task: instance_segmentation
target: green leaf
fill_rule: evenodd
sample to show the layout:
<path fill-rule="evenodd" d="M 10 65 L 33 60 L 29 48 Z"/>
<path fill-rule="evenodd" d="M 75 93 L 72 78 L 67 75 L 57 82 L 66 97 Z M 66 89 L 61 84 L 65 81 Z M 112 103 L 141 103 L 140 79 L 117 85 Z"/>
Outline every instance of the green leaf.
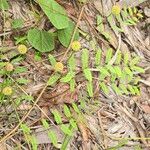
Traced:
<path fill-rule="evenodd" d="M 101 82 L 100 81 L 100 86 L 102 90 L 105 94 L 109 94 L 109 90 L 106 84 L 107 83 Z"/>
<path fill-rule="evenodd" d="M 49 19 L 54 26 L 58 29 L 63 29 L 68 27 L 68 25 L 69 19 L 65 10 L 65 9 L 54 0 L 37 0 L 37 1 L 42 9 Z"/>
<path fill-rule="evenodd" d="M 55 109 L 56 110 L 52 110 L 52 114 L 54 115 L 54 120 L 55 120 L 57 124 L 61 124 L 62 122 L 62 120 L 59 112 Z"/>
<path fill-rule="evenodd" d="M 57 139 L 58 139 L 55 132 L 51 130 L 49 131 L 48 132 L 48 136 L 50 140 L 55 147 L 57 147 L 58 143 Z"/>
<path fill-rule="evenodd" d="M 129 62 L 130 67 L 136 65 L 138 62 L 139 64 L 140 58 L 138 56 L 134 58 L 130 61 L 130 64 Z"/>
<path fill-rule="evenodd" d="M 107 51 L 105 61 L 106 65 L 111 59 L 112 57 L 112 53 L 113 51 L 110 47 Z"/>
<path fill-rule="evenodd" d="M 132 85 L 128 84 L 127 88 L 128 88 L 131 93 L 131 94 L 135 95 L 136 94 Z"/>
<path fill-rule="evenodd" d="M 65 116 L 69 118 L 72 116 L 69 108 L 66 104 L 64 104 L 64 108 L 63 106 Z"/>
<path fill-rule="evenodd" d="M 55 66 L 56 62 L 56 60 L 54 56 L 50 54 L 48 55 L 48 59 L 52 66 Z"/>
<path fill-rule="evenodd" d="M 30 128 L 24 123 L 25 124 L 21 124 L 21 126 L 20 126 L 24 133 L 26 134 L 30 134 L 31 132 Z"/>
<path fill-rule="evenodd" d="M 49 78 L 49 79 L 47 83 L 48 86 L 51 86 L 58 81 L 61 75 L 57 73 L 53 75 Z"/>
<path fill-rule="evenodd" d="M 18 78 L 16 81 L 20 84 L 22 84 L 27 85 L 29 82 L 30 81 L 24 78 Z"/>
<path fill-rule="evenodd" d="M 78 107 L 75 103 L 72 103 L 72 106 L 75 112 L 78 112 L 76 113 L 80 114 L 80 111 Z"/>
<path fill-rule="evenodd" d="M 82 69 L 84 69 L 88 68 L 89 58 L 89 51 L 87 49 L 83 49 L 82 52 Z"/>
<path fill-rule="evenodd" d="M 74 78 L 75 74 L 73 71 L 69 71 L 66 76 L 62 77 L 60 80 L 60 82 L 62 82 L 66 83 L 70 81 L 71 81 L 72 78 Z"/>
<path fill-rule="evenodd" d="M 106 67 L 109 71 L 111 74 L 112 76 L 112 74 L 116 74 L 116 69 L 115 71 L 114 66 L 110 65 L 106 65 Z"/>
<path fill-rule="evenodd" d="M 70 90 L 72 93 L 75 89 L 75 87 L 76 83 L 74 78 L 73 77 L 70 81 Z"/>
<path fill-rule="evenodd" d="M 68 27 L 64 29 L 58 30 L 58 38 L 60 42 L 63 46 L 68 47 L 70 43 L 72 37 L 75 27 L 74 23 L 70 21 L 69 22 L 69 26 Z M 74 40 L 78 40 L 79 38 L 79 33 L 78 28 L 75 34 L 74 39 Z"/>
<path fill-rule="evenodd" d="M 116 85 L 117 84 L 112 83 L 114 84 L 111 85 L 113 89 L 116 93 L 116 94 L 121 95 L 122 94 L 120 90 Z"/>
<path fill-rule="evenodd" d="M 21 73 L 27 72 L 29 70 L 25 67 L 21 67 L 19 66 L 15 68 L 14 73 L 18 74 Z"/>
<path fill-rule="evenodd" d="M 128 75 L 132 77 L 133 76 L 133 72 L 131 71 L 129 67 L 124 67 L 124 72 Z"/>
<path fill-rule="evenodd" d="M 124 84 L 120 84 L 119 87 L 123 93 L 125 93 L 127 96 L 129 93 L 125 85 Z"/>
<path fill-rule="evenodd" d="M 30 136 L 30 142 L 32 146 L 32 150 L 38 150 L 38 144 L 37 140 L 35 136 Z"/>
<path fill-rule="evenodd" d="M 96 18 L 97 26 L 97 30 L 100 32 L 104 32 L 104 28 L 103 21 L 102 17 L 99 15 L 97 15 Z"/>
<path fill-rule="evenodd" d="M 99 47 L 96 52 L 95 59 L 95 65 L 98 66 L 101 64 L 101 59 L 102 51 Z"/>
<path fill-rule="evenodd" d="M 100 73 L 105 75 L 109 76 L 110 74 L 107 69 L 109 66 L 105 67 L 100 67 L 99 69 Z"/>
<path fill-rule="evenodd" d="M 133 86 L 133 88 L 136 94 L 139 95 L 140 95 L 140 91 L 138 87 L 137 86 Z"/>
<path fill-rule="evenodd" d="M 77 124 L 75 119 L 71 118 L 69 121 L 70 125 L 75 129 L 77 129 Z"/>
<path fill-rule="evenodd" d="M 84 69 L 83 72 L 85 77 L 88 81 L 92 82 L 92 73 L 90 69 L 88 68 L 86 69 Z"/>
<path fill-rule="evenodd" d="M 67 135 L 72 136 L 72 132 L 67 125 L 63 124 L 62 123 L 61 127 L 60 127 L 63 132 Z"/>
<path fill-rule="evenodd" d="M 37 61 L 41 61 L 42 60 L 41 53 L 42 52 L 37 51 L 36 53 L 35 51 L 34 60 Z"/>
<path fill-rule="evenodd" d="M 9 9 L 9 5 L 7 1 L 8 0 L 0 0 L 0 9 L 4 11 L 4 10 L 8 10 Z"/>
<path fill-rule="evenodd" d="M 23 20 L 24 19 L 17 19 L 13 20 L 12 24 L 12 28 L 17 29 L 18 28 L 22 28 L 24 23 Z"/>
<path fill-rule="evenodd" d="M 118 77 L 121 77 L 122 75 L 121 67 L 117 66 L 114 66 L 114 69 Z"/>
<path fill-rule="evenodd" d="M 119 51 L 117 55 L 117 57 L 115 61 L 115 64 L 119 65 L 121 62 L 122 57 L 122 53 Z"/>
<path fill-rule="evenodd" d="M 131 69 L 136 72 L 140 73 L 144 73 L 146 71 L 142 68 L 137 66 L 132 66 Z"/>
<path fill-rule="evenodd" d="M 90 97 L 93 97 L 94 93 L 93 92 L 93 86 L 92 82 L 87 82 L 87 90 Z"/>
<path fill-rule="evenodd" d="M 133 16 L 133 11 L 131 7 L 128 8 L 129 14 L 131 16 Z"/>
<path fill-rule="evenodd" d="M 48 122 L 44 119 L 41 120 L 43 125 L 46 130 L 47 128 L 48 130 L 49 126 Z"/>
<path fill-rule="evenodd" d="M 124 55 L 124 57 L 123 61 L 124 65 L 127 65 L 129 60 L 129 55 L 127 51 Z"/>
<path fill-rule="evenodd" d="M 49 33 L 45 31 L 42 31 L 38 29 L 33 28 L 35 29 L 30 29 L 28 32 L 27 39 L 28 37 L 28 40 L 32 46 L 36 49 L 41 52 L 49 52 L 53 50 L 54 48 L 54 38 L 52 34 L 53 33 Z"/>
<path fill-rule="evenodd" d="M 75 71 L 76 67 L 76 63 L 74 54 L 69 58 L 68 63 L 68 64 L 70 71 Z"/>

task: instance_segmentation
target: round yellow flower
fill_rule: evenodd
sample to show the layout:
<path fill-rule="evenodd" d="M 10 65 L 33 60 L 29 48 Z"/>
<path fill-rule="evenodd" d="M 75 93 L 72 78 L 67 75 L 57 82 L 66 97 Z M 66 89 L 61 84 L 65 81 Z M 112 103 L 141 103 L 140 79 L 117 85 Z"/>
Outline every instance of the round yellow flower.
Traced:
<path fill-rule="evenodd" d="M 57 62 L 54 67 L 54 68 L 56 72 L 60 72 L 63 71 L 64 67 L 64 66 L 61 62 Z"/>
<path fill-rule="evenodd" d="M 5 66 L 6 71 L 10 72 L 13 71 L 14 68 L 12 64 L 11 63 L 7 63 Z"/>
<path fill-rule="evenodd" d="M 121 11 L 121 9 L 119 5 L 114 5 L 112 8 L 112 14 L 117 15 L 119 15 Z"/>
<path fill-rule="evenodd" d="M 12 93 L 12 88 L 8 86 L 9 87 L 5 87 L 2 91 L 3 94 L 7 96 L 11 95 Z"/>
<path fill-rule="evenodd" d="M 27 53 L 27 49 L 28 50 L 26 46 L 22 44 L 20 45 L 19 45 L 17 49 L 19 50 L 17 51 L 21 54 L 23 54 Z"/>
<path fill-rule="evenodd" d="M 73 44 L 71 46 L 72 50 L 77 51 L 79 51 L 81 47 L 81 43 L 79 41 L 75 41 L 71 43 Z"/>

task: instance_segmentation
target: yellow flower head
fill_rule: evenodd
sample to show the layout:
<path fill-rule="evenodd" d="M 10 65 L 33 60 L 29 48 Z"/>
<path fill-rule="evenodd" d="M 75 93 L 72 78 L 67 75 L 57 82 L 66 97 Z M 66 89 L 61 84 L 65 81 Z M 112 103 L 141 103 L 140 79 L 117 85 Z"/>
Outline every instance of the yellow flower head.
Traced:
<path fill-rule="evenodd" d="M 64 67 L 64 66 L 61 62 L 57 62 L 54 67 L 54 68 L 56 72 L 60 72 L 63 71 Z"/>
<path fill-rule="evenodd" d="M 81 47 L 81 43 L 79 41 L 75 41 L 71 43 L 73 44 L 71 46 L 72 50 L 77 51 L 79 51 Z"/>
<path fill-rule="evenodd" d="M 119 5 L 114 5 L 112 8 L 112 14 L 117 15 L 119 15 L 121 11 L 121 9 Z"/>
<path fill-rule="evenodd" d="M 13 71 L 14 67 L 13 66 L 11 63 L 7 63 L 5 66 L 5 70 L 9 72 Z"/>
<path fill-rule="evenodd" d="M 7 96 L 11 95 L 12 93 L 12 88 L 8 86 L 9 87 L 5 87 L 2 91 L 3 94 Z"/>
<path fill-rule="evenodd" d="M 28 50 L 26 46 L 22 44 L 17 47 L 19 48 L 17 48 L 19 53 L 21 54 L 25 54 L 27 51 Z"/>

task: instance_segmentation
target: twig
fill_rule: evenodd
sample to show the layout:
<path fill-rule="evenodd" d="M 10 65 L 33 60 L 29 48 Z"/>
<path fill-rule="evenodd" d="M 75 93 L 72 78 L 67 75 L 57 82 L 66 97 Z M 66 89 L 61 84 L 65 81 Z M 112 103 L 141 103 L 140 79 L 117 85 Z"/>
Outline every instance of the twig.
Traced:
<path fill-rule="evenodd" d="M 73 41 L 78 27 L 81 19 L 82 17 L 83 12 L 85 7 L 85 4 L 81 9 L 80 14 L 78 18 L 77 23 L 74 30 L 70 43 L 64 55 L 63 56 L 62 61 L 61 59 L 61 63 L 65 58 L 71 47 Z"/>

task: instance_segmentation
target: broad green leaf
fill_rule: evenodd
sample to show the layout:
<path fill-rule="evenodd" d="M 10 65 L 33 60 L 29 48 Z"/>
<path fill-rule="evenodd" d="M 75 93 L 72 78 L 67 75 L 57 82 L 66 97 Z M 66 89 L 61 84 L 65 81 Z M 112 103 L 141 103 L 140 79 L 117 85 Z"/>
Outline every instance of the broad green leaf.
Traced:
<path fill-rule="evenodd" d="M 83 72 L 85 77 L 88 81 L 92 82 L 92 73 L 90 69 L 88 68 L 86 69 L 84 69 Z"/>
<path fill-rule="evenodd" d="M 65 116 L 69 118 L 72 116 L 69 108 L 65 103 L 63 108 Z"/>
<path fill-rule="evenodd" d="M 91 82 L 87 82 L 87 90 L 90 97 L 93 97 L 94 93 L 93 92 L 93 83 Z"/>
<path fill-rule="evenodd" d="M 60 80 L 60 82 L 62 82 L 66 83 L 70 81 L 71 81 L 72 78 L 74 78 L 75 74 L 73 71 L 69 71 L 66 76 L 62 77 Z"/>
<path fill-rule="evenodd" d="M 18 28 L 22 28 L 24 23 L 23 20 L 24 19 L 17 19 L 13 20 L 12 24 L 12 28 L 17 29 Z"/>
<path fill-rule="evenodd" d="M 70 90 L 72 93 L 75 89 L 75 87 L 76 83 L 74 78 L 72 78 L 69 83 L 70 83 Z"/>
<path fill-rule="evenodd" d="M 0 0 L 0 9 L 4 11 L 4 10 L 8 10 L 9 9 L 9 5 L 7 1 L 8 0 Z"/>
<path fill-rule="evenodd" d="M 52 66 L 55 66 L 56 62 L 56 60 L 54 56 L 50 54 L 48 55 L 48 59 Z"/>
<path fill-rule="evenodd" d="M 52 114 L 54 115 L 54 120 L 55 120 L 57 124 L 61 124 L 62 122 L 61 116 L 59 112 L 55 109 L 56 110 L 52 110 Z"/>
<path fill-rule="evenodd" d="M 37 51 L 36 53 L 35 51 L 34 60 L 37 61 L 41 61 L 42 60 L 41 53 L 42 52 Z"/>
<path fill-rule="evenodd" d="M 101 64 L 101 59 L 102 51 L 99 47 L 96 52 L 95 59 L 95 65 L 98 66 Z"/>
<path fill-rule="evenodd" d="M 69 58 L 68 63 L 68 64 L 70 71 L 75 71 L 76 67 L 76 62 L 74 54 Z"/>
<path fill-rule="evenodd" d="M 89 58 L 89 51 L 87 49 L 83 49 L 82 52 L 82 69 L 84 69 L 88 68 Z"/>
<path fill-rule="evenodd" d="M 112 57 L 113 50 L 110 48 L 109 48 L 106 53 L 105 63 L 107 64 L 111 59 Z"/>
<path fill-rule="evenodd" d="M 144 73 L 146 71 L 142 68 L 137 66 L 132 66 L 131 69 L 136 72 L 140 73 Z"/>
<path fill-rule="evenodd" d="M 51 76 L 50 77 L 47 83 L 48 86 L 51 86 L 58 81 L 61 75 L 57 73 Z"/>
<path fill-rule="evenodd" d="M 107 83 L 101 82 L 100 81 L 100 86 L 102 90 L 105 94 L 109 94 L 109 90 L 106 84 Z"/>
<path fill-rule="evenodd" d="M 70 21 L 69 22 L 68 28 L 67 26 L 65 29 L 58 30 L 58 38 L 60 42 L 63 46 L 68 47 L 70 43 L 72 37 L 75 27 L 74 23 Z M 77 29 L 74 39 L 74 40 L 78 40 L 79 38 L 79 34 L 78 29 Z"/>
<path fill-rule="evenodd" d="M 53 50 L 54 48 L 54 38 L 52 34 L 53 33 L 49 33 L 45 31 L 44 31 L 34 28 L 35 29 L 30 29 L 28 32 L 27 39 L 28 37 L 28 40 L 32 46 L 36 49 L 41 52 L 49 52 Z"/>
<path fill-rule="evenodd" d="M 54 0 L 37 0 L 37 1 L 40 6 L 51 22 L 57 29 L 63 29 L 68 27 L 69 18 L 68 17 L 66 12 L 65 9 Z"/>
<path fill-rule="evenodd" d="M 67 125 L 63 124 L 62 123 L 61 127 L 60 127 L 64 134 L 65 133 L 67 135 L 72 136 L 73 132 L 71 131 Z"/>

